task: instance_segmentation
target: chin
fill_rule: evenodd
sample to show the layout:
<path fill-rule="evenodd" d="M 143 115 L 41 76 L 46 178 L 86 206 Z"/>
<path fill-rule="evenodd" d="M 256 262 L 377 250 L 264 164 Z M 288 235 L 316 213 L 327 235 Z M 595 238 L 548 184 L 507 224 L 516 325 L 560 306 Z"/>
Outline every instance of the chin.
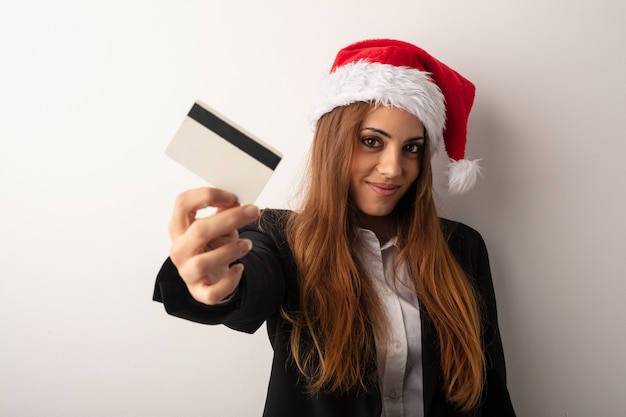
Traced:
<path fill-rule="evenodd" d="M 371 207 L 369 208 L 360 208 L 361 211 L 365 214 L 369 216 L 378 217 L 384 217 L 390 215 L 393 210 L 393 208 L 379 208 Z"/>

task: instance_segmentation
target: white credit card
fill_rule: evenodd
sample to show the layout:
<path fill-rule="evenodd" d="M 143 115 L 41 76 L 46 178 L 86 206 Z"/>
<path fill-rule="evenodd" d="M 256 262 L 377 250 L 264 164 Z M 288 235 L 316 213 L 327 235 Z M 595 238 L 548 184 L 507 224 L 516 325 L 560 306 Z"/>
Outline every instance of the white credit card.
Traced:
<path fill-rule="evenodd" d="M 280 153 L 200 101 L 196 101 L 165 151 L 167 155 L 206 181 L 211 185 L 234 193 L 242 204 L 254 202 L 271 176 L 282 157 Z"/>

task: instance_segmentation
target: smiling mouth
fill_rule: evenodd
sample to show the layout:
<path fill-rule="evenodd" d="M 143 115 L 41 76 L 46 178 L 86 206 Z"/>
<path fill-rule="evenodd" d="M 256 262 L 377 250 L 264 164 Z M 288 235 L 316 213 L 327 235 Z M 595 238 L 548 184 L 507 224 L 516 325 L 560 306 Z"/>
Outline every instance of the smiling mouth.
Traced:
<path fill-rule="evenodd" d="M 383 196 L 390 196 L 396 193 L 400 189 L 399 185 L 381 183 L 377 183 L 367 182 L 366 184 L 376 193 Z"/>

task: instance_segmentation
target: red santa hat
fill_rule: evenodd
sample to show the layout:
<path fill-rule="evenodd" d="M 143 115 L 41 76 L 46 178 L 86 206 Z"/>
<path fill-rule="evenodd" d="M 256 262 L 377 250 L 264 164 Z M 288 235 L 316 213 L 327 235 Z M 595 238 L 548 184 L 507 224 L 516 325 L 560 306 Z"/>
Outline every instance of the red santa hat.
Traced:
<path fill-rule="evenodd" d="M 380 105 L 400 108 L 414 115 L 423 123 L 429 138 L 433 156 L 439 150 L 442 142 L 450 159 L 448 188 L 451 193 L 464 193 L 472 188 L 480 171 L 478 160 L 471 161 L 464 158 L 466 142 L 467 123 L 475 94 L 475 87 L 470 81 L 420 48 L 407 42 L 389 39 L 374 39 L 357 42 L 340 50 L 324 83 L 318 100 L 313 109 L 313 119 L 315 123 L 325 114 L 337 107 L 359 102 L 369 102 Z"/>

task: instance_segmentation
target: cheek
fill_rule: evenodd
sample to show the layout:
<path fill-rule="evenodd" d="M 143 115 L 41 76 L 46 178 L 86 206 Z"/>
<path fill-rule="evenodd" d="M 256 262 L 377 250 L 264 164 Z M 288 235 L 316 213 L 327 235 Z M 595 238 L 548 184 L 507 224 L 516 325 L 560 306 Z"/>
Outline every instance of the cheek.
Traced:
<path fill-rule="evenodd" d="M 421 171 L 421 158 L 414 160 L 412 160 L 406 167 L 406 174 L 411 183 L 417 179 Z"/>
<path fill-rule="evenodd" d="M 367 155 L 364 155 L 356 151 L 352 159 L 350 171 L 351 177 L 353 181 L 358 180 L 358 177 L 362 177 L 367 175 L 371 171 L 375 165 L 374 161 L 372 161 L 372 158 L 368 158 Z"/>

